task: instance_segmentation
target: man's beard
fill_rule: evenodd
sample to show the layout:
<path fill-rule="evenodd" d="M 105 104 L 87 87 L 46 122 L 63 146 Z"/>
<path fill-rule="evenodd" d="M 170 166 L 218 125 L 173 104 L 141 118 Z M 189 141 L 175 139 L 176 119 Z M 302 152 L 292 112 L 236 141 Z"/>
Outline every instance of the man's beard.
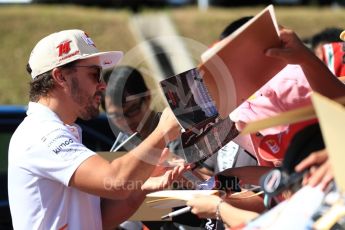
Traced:
<path fill-rule="evenodd" d="M 89 96 L 87 91 L 84 90 L 79 87 L 79 83 L 77 79 L 76 78 L 72 78 L 72 85 L 71 90 L 72 100 L 80 107 L 78 117 L 83 120 L 89 120 L 98 116 L 100 111 L 99 112 L 99 107 L 95 107 L 94 104 L 94 98 L 97 96 L 101 96 L 101 92 L 97 91 L 93 96 Z"/>

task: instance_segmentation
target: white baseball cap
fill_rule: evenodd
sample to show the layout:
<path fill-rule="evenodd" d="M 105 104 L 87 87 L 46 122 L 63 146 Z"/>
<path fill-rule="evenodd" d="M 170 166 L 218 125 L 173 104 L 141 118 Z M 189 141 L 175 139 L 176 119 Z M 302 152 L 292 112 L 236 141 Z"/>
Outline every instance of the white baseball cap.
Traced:
<path fill-rule="evenodd" d="M 45 37 L 38 42 L 30 54 L 29 63 L 31 70 L 32 70 L 31 75 L 33 79 L 39 75 L 55 68 L 80 59 L 85 59 L 93 57 L 99 57 L 100 62 L 99 65 L 104 69 L 112 68 L 119 62 L 123 55 L 123 52 L 117 51 L 99 52 L 91 38 L 82 30 L 73 29 L 71 30 L 65 30 L 51 34 Z"/>

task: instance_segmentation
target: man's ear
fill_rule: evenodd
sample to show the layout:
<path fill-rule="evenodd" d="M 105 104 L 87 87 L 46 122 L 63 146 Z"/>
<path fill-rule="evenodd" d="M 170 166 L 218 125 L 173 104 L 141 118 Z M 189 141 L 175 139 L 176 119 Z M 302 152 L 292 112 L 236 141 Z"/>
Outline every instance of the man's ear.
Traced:
<path fill-rule="evenodd" d="M 60 85 L 65 84 L 66 80 L 60 68 L 54 68 L 52 71 L 52 76 L 56 83 Z"/>

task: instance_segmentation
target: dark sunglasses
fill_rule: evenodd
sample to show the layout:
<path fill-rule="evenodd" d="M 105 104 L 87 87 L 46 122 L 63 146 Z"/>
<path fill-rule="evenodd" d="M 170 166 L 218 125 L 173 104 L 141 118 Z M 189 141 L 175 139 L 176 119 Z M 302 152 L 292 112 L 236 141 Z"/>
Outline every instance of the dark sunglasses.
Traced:
<path fill-rule="evenodd" d="M 123 111 L 123 114 L 113 113 L 107 113 L 107 116 L 109 119 L 118 120 L 124 119 L 126 116 L 126 118 L 130 118 L 136 116 L 140 112 L 142 108 L 142 104 L 144 103 L 145 99 L 143 96 L 139 101 L 134 104 L 133 104 L 125 111 Z"/>
<path fill-rule="evenodd" d="M 72 68 L 77 68 L 82 67 L 91 68 L 97 71 L 97 75 L 98 75 L 97 81 L 98 83 L 105 82 L 103 77 L 102 68 L 101 66 L 95 65 L 73 65 Z"/>

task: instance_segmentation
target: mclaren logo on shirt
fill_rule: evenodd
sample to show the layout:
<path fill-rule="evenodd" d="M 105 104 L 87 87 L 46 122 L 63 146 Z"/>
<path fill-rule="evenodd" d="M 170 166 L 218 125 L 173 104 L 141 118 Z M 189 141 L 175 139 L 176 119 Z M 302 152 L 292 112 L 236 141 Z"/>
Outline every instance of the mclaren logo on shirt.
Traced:
<path fill-rule="evenodd" d="M 57 154 L 65 147 L 71 144 L 72 142 L 73 144 L 73 140 L 71 138 L 67 140 L 66 140 L 58 145 L 54 150 L 53 148 L 53 152 L 56 154 Z"/>

